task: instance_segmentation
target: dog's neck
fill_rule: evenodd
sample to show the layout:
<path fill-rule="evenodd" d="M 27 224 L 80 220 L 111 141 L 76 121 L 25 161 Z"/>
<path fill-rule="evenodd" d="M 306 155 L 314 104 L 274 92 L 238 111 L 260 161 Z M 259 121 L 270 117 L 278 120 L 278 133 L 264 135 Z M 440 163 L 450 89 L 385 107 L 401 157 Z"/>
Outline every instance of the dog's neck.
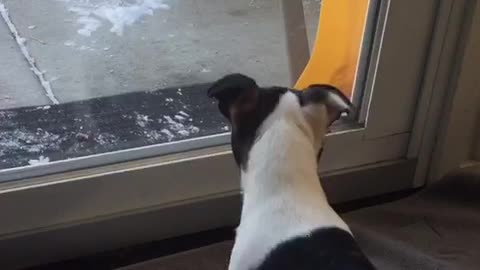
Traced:
<path fill-rule="evenodd" d="M 293 126 L 292 123 L 299 123 L 299 119 L 286 119 L 273 119 L 268 129 L 262 133 L 252 148 L 249 154 L 249 160 L 246 168 L 242 173 L 241 180 L 244 196 L 243 209 L 242 214 L 248 213 L 250 208 L 258 207 L 262 202 L 271 198 L 281 197 L 285 199 L 291 198 L 295 202 L 299 202 L 310 203 L 309 198 L 328 205 L 325 194 L 322 188 L 318 177 L 317 150 L 314 146 L 312 131 L 308 129 L 306 123 L 301 123 Z M 297 198 L 303 198 L 303 200 L 297 200 Z"/>
<path fill-rule="evenodd" d="M 318 176 L 317 153 L 322 142 L 315 141 L 314 132 L 308 125 L 305 118 L 300 114 L 296 115 L 280 102 L 279 107 L 274 115 L 269 116 L 264 122 L 263 127 L 259 130 L 258 137 L 250 150 L 247 164 L 242 168 L 241 181 L 243 192 L 243 204 L 240 224 L 237 230 L 237 236 L 230 263 L 229 270 L 246 269 L 254 269 L 271 250 L 280 243 L 294 237 L 306 235 L 319 228 L 325 228 L 336 227 L 349 231 L 348 227 L 329 205 Z M 282 109 L 288 113 L 282 115 Z"/>

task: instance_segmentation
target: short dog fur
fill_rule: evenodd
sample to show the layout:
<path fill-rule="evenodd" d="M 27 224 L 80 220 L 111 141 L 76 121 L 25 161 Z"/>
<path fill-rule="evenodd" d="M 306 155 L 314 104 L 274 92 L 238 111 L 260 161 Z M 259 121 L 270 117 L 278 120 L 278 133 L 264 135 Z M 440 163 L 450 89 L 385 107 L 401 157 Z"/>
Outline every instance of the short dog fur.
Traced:
<path fill-rule="evenodd" d="M 240 224 L 238 228 L 229 266 L 229 270 L 310 269 L 375 269 L 357 245 L 348 227 L 329 205 L 325 194 L 321 186 L 317 172 L 320 155 L 328 128 L 342 113 L 351 111 L 351 103 L 338 89 L 329 85 L 313 85 L 303 91 L 298 91 L 281 87 L 260 88 L 253 79 L 241 74 L 232 74 L 224 77 L 213 84 L 208 91 L 208 95 L 216 99 L 220 111 L 229 121 L 232 127 L 231 141 L 234 157 L 241 171 L 241 185 L 243 192 L 243 203 Z"/>

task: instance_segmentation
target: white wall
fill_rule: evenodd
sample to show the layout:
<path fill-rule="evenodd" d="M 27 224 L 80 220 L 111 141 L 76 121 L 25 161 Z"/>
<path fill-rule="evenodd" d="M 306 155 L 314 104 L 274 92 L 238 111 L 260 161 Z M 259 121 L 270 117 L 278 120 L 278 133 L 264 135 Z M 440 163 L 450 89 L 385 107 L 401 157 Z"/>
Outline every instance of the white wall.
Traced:
<path fill-rule="evenodd" d="M 450 76 L 450 90 L 445 99 L 440 127 L 436 140 L 436 144 L 432 159 L 429 179 L 433 181 L 437 180 L 447 173 L 461 166 L 471 162 L 475 158 L 480 162 L 480 77 L 478 74 L 478 66 L 480 66 L 480 1 L 472 2 L 467 14 L 472 16 L 471 20 L 467 21 L 464 30 L 463 37 L 460 41 L 459 46 L 460 46 L 456 65 L 456 69 Z"/>

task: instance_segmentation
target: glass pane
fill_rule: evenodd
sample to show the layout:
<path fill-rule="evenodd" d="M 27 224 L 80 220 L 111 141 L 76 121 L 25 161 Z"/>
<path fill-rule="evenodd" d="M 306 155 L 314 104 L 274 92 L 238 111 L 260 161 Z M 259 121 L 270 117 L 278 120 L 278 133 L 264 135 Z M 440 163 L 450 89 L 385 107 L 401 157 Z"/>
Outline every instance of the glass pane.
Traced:
<path fill-rule="evenodd" d="M 20 0 L 3 0 L 1 5 L 0 40 L 1 61 L 0 82 L 0 181 L 7 180 L 1 173 L 13 168 L 37 169 L 39 174 L 54 162 L 152 145 L 159 145 L 228 132 L 227 122 L 218 114 L 215 104 L 204 94 L 209 83 L 228 73 L 239 72 L 255 78 L 260 85 L 291 86 L 285 29 L 281 1 L 269 0 Z M 309 33 L 316 31 L 321 2 L 316 0 L 304 1 L 307 28 Z M 134 156 L 126 154 L 124 161 Z M 315 40 L 309 35 L 310 45 Z"/>

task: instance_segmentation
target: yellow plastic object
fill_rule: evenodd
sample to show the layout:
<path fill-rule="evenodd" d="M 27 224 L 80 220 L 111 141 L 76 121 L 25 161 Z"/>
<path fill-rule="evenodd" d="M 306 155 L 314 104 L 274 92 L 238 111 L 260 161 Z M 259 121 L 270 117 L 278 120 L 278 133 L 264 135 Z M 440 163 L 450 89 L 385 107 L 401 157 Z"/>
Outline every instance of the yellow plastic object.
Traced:
<path fill-rule="evenodd" d="M 303 89 L 312 84 L 319 83 L 327 83 L 337 87 L 348 96 L 352 94 L 359 58 L 362 41 L 366 20 L 369 0 L 323 0 L 320 12 L 320 16 L 315 43 L 312 52 L 311 56 L 303 72 L 295 85 L 295 89 Z"/>

